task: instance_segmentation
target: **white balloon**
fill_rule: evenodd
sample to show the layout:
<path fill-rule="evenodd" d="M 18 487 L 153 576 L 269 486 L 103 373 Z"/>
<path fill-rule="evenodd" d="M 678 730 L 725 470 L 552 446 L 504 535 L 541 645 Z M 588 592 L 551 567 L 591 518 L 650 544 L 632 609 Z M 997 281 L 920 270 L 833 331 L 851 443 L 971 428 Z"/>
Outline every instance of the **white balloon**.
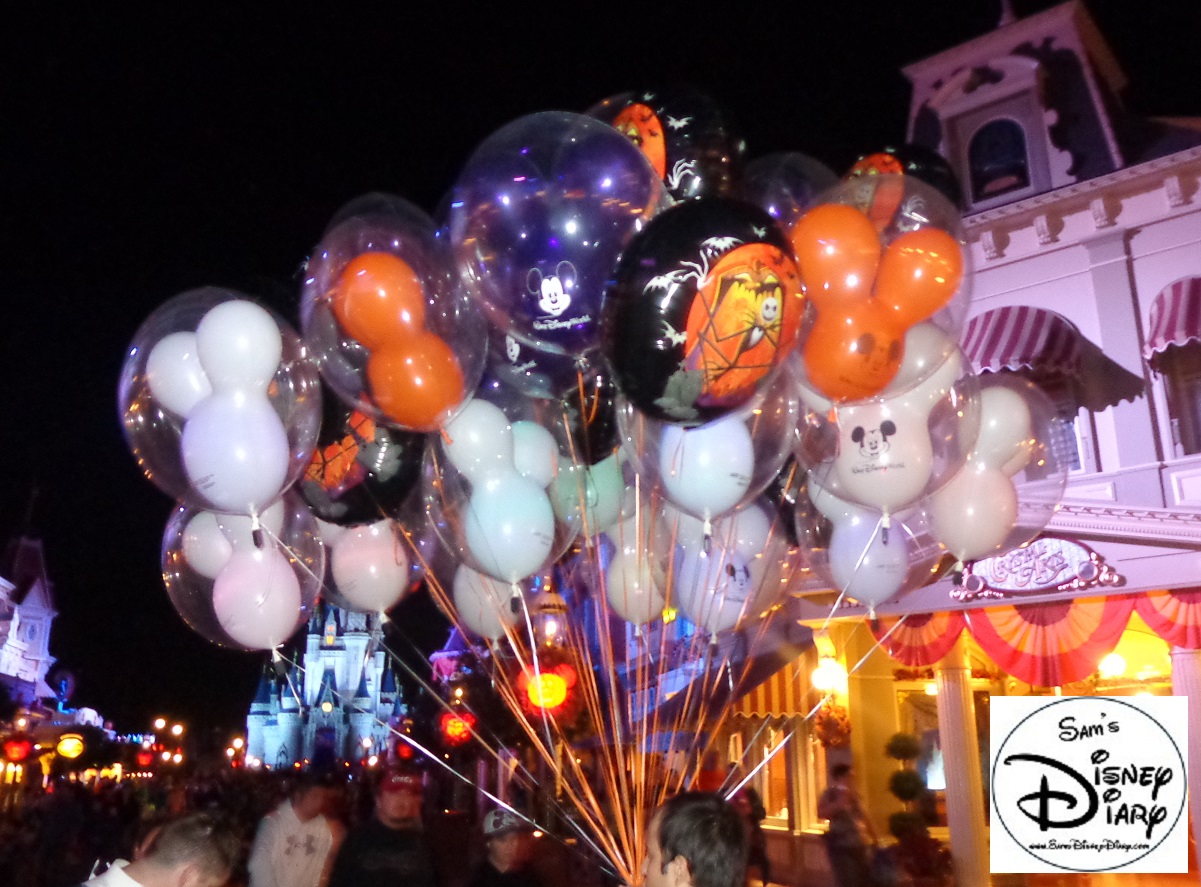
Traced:
<path fill-rule="evenodd" d="M 619 616 L 632 624 L 641 625 L 658 618 L 666 604 L 666 546 L 657 548 L 656 531 L 657 517 L 644 513 L 640 521 L 636 516 L 623 520 L 606 533 L 617 549 L 606 570 L 606 596 L 609 608 Z"/>
<path fill-rule="evenodd" d="M 957 380 L 963 367 L 957 343 L 943 330 L 929 321 L 914 325 L 906 331 L 904 342 L 904 354 L 896 375 L 882 393 L 885 398 L 904 392 L 920 382 L 925 387 L 944 390 Z"/>
<path fill-rule="evenodd" d="M 547 487 L 559 472 L 559 451 L 555 439 L 549 430 L 534 422 L 525 420 L 512 423 L 514 466 L 520 475 L 533 481 L 541 487 Z"/>
<path fill-rule="evenodd" d="M 278 369 L 282 352 L 282 338 L 277 323 L 268 311 L 250 301 L 234 299 L 211 308 L 201 320 L 196 331 L 199 359 L 214 390 L 223 391 L 235 390 L 264 392 Z"/>
<path fill-rule="evenodd" d="M 472 399 L 444 426 L 443 448 L 452 465 L 465 477 L 476 483 L 494 475 L 512 473 L 515 469 L 513 432 L 508 419 L 500 408 L 484 400 Z"/>
<path fill-rule="evenodd" d="M 182 547 L 185 561 L 193 571 L 209 579 L 214 579 L 228 562 L 233 552 L 233 547 L 220 529 L 216 515 L 208 511 L 202 511 L 195 514 L 188 522 L 182 534 Z"/>
<path fill-rule="evenodd" d="M 262 549 L 235 551 L 214 582 L 212 600 L 214 612 L 221 627 L 233 642 L 252 649 L 273 649 L 288 639 L 298 626 L 303 616 L 300 587 L 292 566 L 280 551 L 269 546 Z"/>
<path fill-rule="evenodd" d="M 385 520 L 371 524 L 354 527 L 340 537 L 332 547 L 331 570 L 334 584 L 341 597 L 351 608 L 363 612 L 375 613 L 387 611 L 403 597 L 409 583 L 410 567 L 408 554 L 391 521 Z"/>
<path fill-rule="evenodd" d="M 673 586 L 673 599 L 686 617 L 700 628 L 712 635 L 734 628 L 745 615 L 749 614 L 755 596 L 749 558 L 732 550 L 724 551 L 714 547 L 709 551 L 693 548 L 677 548 L 676 563 Z"/>
<path fill-rule="evenodd" d="M 150 390 L 162 406 L 177 415 L 184 416 L 197 404 L 212 392 L 212 386 L 199 360 L 196 333 L 182 331 L 166 335 L 153 347 L 147 360 L 146 377 Z"/>
<path fill-rule="evenodd" d="M 185 421 L 180 441 L 180 449 L 185 469 L 192 486 L 213 509 L 226 512 L 257 513 L 281 493 L 287 478 L 290 455 L 287 435 L 281 420 L 265 397 L 216 392 L 196 406 Z"/>
<path fill-rule="evenodd" d="M 1025 398 L 1018 392 L 1003 385 L 982 388 L 980 404 L 981 422 L 979 435 L 972 453 L 972 459 L 998 469 L 1010 477 L 1022 470 L 1028 463 L 1032 455 L 1035 441 L 1031 423 L 1031 414 Z"/>
<path fill-rule="evenodd" d="M 634 625 L 645 624 L 659 617 L 664 609 L 666 601 L 662 586 L 663 579 L 658 575 L 650 555 L 644 552 L 620 550 L 613 556 L 606 573 L 606 597 L 609 608 L 621 618 Z"/>
<path fill-rule="evenodd" d="M 483 574 L 465 565 L 460 565 L 454 575 L 452 593 L 455 609 L 464 627 L 474 634 L 493 641 L 504 635 L 507 628 L 513 627 L 518 621 L 510 602 L 512 595 L 511 586 Z"/>
<path fill-rule="evenodd" d="M 254 518 L 245 514 L 237 514 L 221 513 L 216 515 L 216 523 L 234 550 L 244 550 L 248 548 L 257 547 L 254 538 Z M 284 503 L 282 499 L 271 504 L 259 514 L 259 526 L 262 531 L 262 542 L 278 540 L 283 532 L 285 513 Z"/>
<path fill-rule="evenodd" d="M 1000 470 L 983 464 L 970 462 L 931 497 L 930 520 L 932 535 L 961 562 L 997 554 L 1005 544 L 1016 523 L 1018 510 L 1017 493 L 1011 480 Z"/>
<path fill-rule="evenodd" d="M 872 400 L 838 408 L 839 449 L 833 464 L 839 491 L 855 502 L 884 511 L 891 511 L 913 502 L 921 496 L 933 471 L 933 451 L 927 419 L 928 407 L 912 406 L 903 397 L 890 400 Z"/>
<path fill-rule="evenodd" d="M 860 603 L 872 608 L 892 598 L 903 588 L 909 569 L 908 534 L 899 526 L 888 533 L 886 543 L 882 525 L 882 514 L 857 510 L 847 519 L 835 522 L 828 547 L 829 566 L 832 579 L 838 589 Z"/>
<path fill-rule="evenodd" d="M 515 582 L 536 572 L 550 556 L 554 542 L 555 524 L 554 513 L 546 492 L 530 480 L 512 472 L 489 477 L 474 488 L 468 504 L 464 522 L 464 536 L 469 551 L 486 573 L 505 582 Z"/>
<path fill-rule="evenodd" d="M 659 473 L 668 495 L 675 504 L 696 516 L 709 519 L 724 513 L 739 504 L 748 491 L 754 472 L 754 448 L 750 433 L 742 417 L 736 415 L 722 418 L 698 428 L 688 429 L 673 425 L 665 426 L 660 443 L 659 458 Z"/>

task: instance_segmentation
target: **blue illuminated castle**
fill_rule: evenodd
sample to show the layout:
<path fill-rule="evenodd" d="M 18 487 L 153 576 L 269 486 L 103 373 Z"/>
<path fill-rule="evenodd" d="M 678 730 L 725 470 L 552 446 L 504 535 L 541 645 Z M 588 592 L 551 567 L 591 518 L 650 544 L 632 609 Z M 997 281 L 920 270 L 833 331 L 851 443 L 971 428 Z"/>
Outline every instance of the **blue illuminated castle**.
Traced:
<path fill-rule="evenodd" d="M 408 710 L 382 643 L 382 624 L 378 615 L 355 613 L 324 604 L 315 608 L 302 646 L 282 676 L 269 666 L 264 671 L 247 718 L 247 761 L 275 769 L 310 762 L 353 761 L 386 749 L 391 725 L 402 721 Z"/>

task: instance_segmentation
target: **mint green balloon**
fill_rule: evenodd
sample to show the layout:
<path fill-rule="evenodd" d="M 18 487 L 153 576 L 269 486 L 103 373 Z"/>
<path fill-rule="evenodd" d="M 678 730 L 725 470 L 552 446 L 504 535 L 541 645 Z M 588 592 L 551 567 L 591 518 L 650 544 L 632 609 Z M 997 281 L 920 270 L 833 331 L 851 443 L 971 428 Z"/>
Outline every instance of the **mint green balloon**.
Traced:
<path fill-rule="evenodd" d="M 612 526 L 619 518 L 624 489 L 624 480 L 617 456 L 613 455 L 592 466 L 572 465 L 561 469 L 549 488 L 550 497 L 557 519 L 575 528 L 577 533 L 597 534 Z"/>

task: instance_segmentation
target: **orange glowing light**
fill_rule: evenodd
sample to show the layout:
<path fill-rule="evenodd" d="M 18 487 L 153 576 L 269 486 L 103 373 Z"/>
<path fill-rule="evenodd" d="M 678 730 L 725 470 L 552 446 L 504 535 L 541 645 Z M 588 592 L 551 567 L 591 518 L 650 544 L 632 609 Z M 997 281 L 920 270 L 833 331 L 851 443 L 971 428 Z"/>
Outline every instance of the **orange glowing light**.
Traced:
<path fill-rule="evenodd" d="M 529 701 L 534 706 L 545 709 L 554 709 L 560 705 L 566 700 L 567 692 L 567 682 L 560 674 L 544 672 L 536 676 L 531 676 L 526 690 Z"/>
<path fill-rule="evenodd" d="M 78 758 L 82 753 L 84 749 L 84 742 L 82 737 L 78 734 L 65 734 L 60 737 L 56 747 L 57 752 L 60 756 L 71 759 Z"/>
<path fill-rule="evenodd" d="M 468 712 L 457 713 L 447 712 L 440 717 L 440 724 L 443 735 L 448 743 L 456 746 L 469 740 L 476 722 L 476 718 Z"/>

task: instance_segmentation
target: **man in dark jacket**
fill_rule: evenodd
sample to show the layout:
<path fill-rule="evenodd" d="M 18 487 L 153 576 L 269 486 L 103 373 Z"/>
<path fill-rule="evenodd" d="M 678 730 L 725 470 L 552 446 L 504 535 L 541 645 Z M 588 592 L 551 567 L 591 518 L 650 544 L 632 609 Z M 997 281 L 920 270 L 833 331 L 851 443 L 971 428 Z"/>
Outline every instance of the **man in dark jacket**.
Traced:
<path fill-rule="evenodd" d="M 539 887 L 540 882 L 528 864 L 530 850 L 531 830 L 528 822 L 513 812 L 503 809 L 494 809 L 486 815 L 483 824 L 486 856 L 469 883 L 469 887 Z"/>
<path fill-rule="evenodd" d="M 376 790 L 374 814 L 370 820 L 351 830 L 340 848 L 327 887 L 437 887 L 431 854 L 422 826 L 421 816 L 423 784 L 421 774 L 391 769 L 384 774 Z"/>

